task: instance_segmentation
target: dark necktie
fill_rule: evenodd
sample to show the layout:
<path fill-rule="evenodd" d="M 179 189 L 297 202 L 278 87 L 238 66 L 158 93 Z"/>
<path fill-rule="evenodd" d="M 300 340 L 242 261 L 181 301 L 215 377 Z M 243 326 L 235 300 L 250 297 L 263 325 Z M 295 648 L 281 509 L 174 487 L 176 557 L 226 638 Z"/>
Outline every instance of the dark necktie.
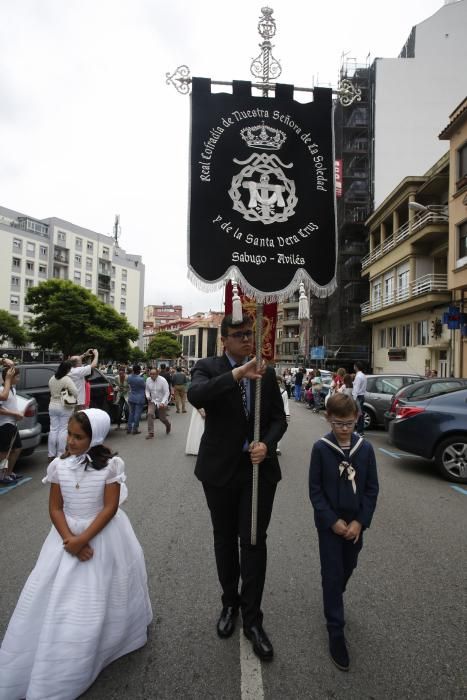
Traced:
<path fill-rule="evenodd" d="M 245 415 L 248 420 L 249 415 L 247 393 L 244 380 L 242 379 L 237 382 L 239 386 L 242 398 L 243 406 Z M 242 365 L 237 364 L 233 367 L 239 367 Z"/>

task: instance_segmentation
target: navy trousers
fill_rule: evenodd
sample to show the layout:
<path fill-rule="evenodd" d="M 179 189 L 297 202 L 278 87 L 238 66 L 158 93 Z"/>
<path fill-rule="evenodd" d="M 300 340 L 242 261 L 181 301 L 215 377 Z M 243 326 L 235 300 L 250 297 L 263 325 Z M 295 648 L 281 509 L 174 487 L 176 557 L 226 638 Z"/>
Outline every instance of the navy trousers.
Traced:
<path fill-rule="evenodd" d="M 331 636 L 341 636 L 345 625 L 343 595 L 348 581 L 357 564 L 358 556 L 363 544 L 361 534 L 357 543 L 349 541 L 334 533 L 330 528 L 322 531 L 318 531 L 324 610 L 328 631 Z"/>

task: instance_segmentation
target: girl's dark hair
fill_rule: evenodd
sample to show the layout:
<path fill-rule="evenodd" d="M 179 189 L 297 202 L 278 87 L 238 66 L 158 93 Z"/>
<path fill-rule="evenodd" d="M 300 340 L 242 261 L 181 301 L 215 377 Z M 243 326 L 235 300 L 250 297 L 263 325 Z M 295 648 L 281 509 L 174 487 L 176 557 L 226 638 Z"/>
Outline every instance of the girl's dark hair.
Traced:
<path fill-rule="evenodd" d="M 55 374 L 55 378 L 58 380 L 62 378 L 68 374 L 72 367 L 72 364 L 70 360 L 66 360 L 61 362 L 57 369 Z"/>
<path fill-rule="evenodd" d="M 343 378 L 344 386 L 345 384 L 346 388 L 353 388 L 353 383 L 352 378 L 350 374 L 345 374 Z"/>
<path fill-rule="evenodd" d="M 138 374 L 140 374 L 141 370 L 141 366 L 139 365 L 134 365 L 133 368 L 133 373 L 137 375 Z"/>
<path fill-rule="evenodd" d="M 106 467 L 110 459 L 117 454 L 112 452 L 108 446 L 102 444 L 93 447 L 88 450 L 87 455 L 89 459 L 88 463 L 85 468 L 86 470 L 89 463 L 96 471 Z M 79 411 L 71 417 L 69 422 L 76 421 L 81 427 L 87 436 L 92 440 L 92 428 L 89 420 L 86 414 L 82 411 Z M 61 457 L 63 460 L 70 455 L 67 449 Z"/>

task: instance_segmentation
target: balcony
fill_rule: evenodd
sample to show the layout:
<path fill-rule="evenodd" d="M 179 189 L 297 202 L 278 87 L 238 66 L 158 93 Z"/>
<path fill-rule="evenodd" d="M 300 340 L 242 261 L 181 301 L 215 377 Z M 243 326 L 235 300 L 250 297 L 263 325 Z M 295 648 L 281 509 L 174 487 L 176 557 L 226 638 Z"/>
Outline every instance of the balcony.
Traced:
<path fill-rule="evenodd" d="M 54 247 L 54 263 L 58 264 L 69 265 L 69 250 L 66 248 Z"/>
<path fill-rule="evenodd" d="M 400 289 L 389 295 L 385 295 L 372 301 L 367 301 L 361 305 L 361 313 L 362 317 L 379 312 L 393 306 L 428 295 L 443 293 L 449 296 L 447 278 L 447 274 L 426 274 L 415 280 L 406 287 Z"/>
<path fill-rule="evenodd" d="M 99 290 L 110 291 L 111 286 L 111 282 L 110 275 L 100 274 L 98 276 L 98 288 Z"/>
<path fill-rule="evenodd" d="M 362 260 L 362 270 L 368 267 L 402 242 L 416 233 L 428 226 L 448 223 L 448 214 L 443 211 L 429 211 L 415 218 L 411 225 L 409 222 L 406 223 L 383 242 L 378 245 L 366 256 Z"/>

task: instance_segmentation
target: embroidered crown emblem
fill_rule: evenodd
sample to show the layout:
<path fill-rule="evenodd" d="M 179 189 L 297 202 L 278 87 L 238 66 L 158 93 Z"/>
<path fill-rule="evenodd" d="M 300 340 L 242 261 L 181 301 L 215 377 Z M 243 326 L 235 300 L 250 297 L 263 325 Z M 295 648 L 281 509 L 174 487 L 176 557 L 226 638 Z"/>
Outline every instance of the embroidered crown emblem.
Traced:
<path fill-rule="evenodd" d="M 285 133 L 278 129 L 265 125 L 263 121 L 262 124 L 251 127 L 247 127 L 241 130 L 240 133 L 242 138 L 248 147 L 253 148 L 260 148 L 264 150 L 279 150 L 287 138 Z"/>

